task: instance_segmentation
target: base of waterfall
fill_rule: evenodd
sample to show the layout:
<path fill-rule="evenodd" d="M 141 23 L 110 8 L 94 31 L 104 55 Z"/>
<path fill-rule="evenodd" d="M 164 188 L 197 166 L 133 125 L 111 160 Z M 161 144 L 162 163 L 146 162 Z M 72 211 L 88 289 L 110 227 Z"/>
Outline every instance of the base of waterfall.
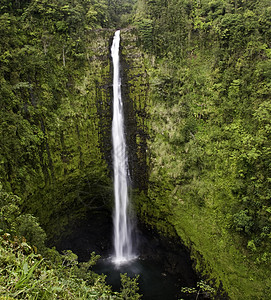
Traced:
<path fill-rule="evenodd" d="M 139 282 L 139 293 L 143 295 L 142 300 L 164 300 L 191 299 L 195 299 L 194 295 L 188 296 L 181 293 L 181 286 L 191 286 L 191 283 L 186 281 L 184 278 L 166 272 L 162 264 L 155 260 L 138 257 L 138 258 L 128 262 L 124 261 L 119 264 L 114 263 L 111 258 L 100 259 L 92 269 L 97 273 L 106 275 L 106 282 L 111 286 L 113 291 L 121 291 L 121 282 L 120 275 L 125 273 L 132 278 L 139 275 L 138 284 Z"/>
<path fill-rule="evenodd" d="M 196 283 L 200 280 L 192 268 L 192 262 L 186 249 L 180 244 L 162 236 L 140 223 L 137 224 L 137 240 L 133 241 L 137 249 L 136 253 L 139 257 L 130 257 L 132 260 L 122 259 L 115 261 L 115 254 L 112 249 L 112 221 L 110 212 L 105 211 L 101 211 L 95 215 L 91 212 L 85 220 L 81 220 L 76 223 L 70 223 L 66 229 L 65 234 L 57 243 L 57 248 L 60 252 L 67 249 L 72 250 L 78 257 L 80 262 L 84 262 L 90 260 L 90 253 L 94 252 L 101 256 L 97 263 L 91 270 L 100 274 L 105 274 L 107 283 L 111 285 L 113 291 L 119 291 L 121 286 L 120 273 L 127 273 L 128 276 L 133 277 L 139 274 L 139 293 L 144 295 L 142 300 L 163 300 L 190 299 L 185 295 L 180 295 L 181 287 L 196 287 Z"/>
<path fill-rule="evenodd" d="M 121 257 L 123 256 L 118 257 L 114 257 L 110 258 L 111 261 L 117 268 L 124 265 L 128 265 L 134 262 L 138 257 L 137 255 L 131 255 L 124 257 L 125 256 Z"/>

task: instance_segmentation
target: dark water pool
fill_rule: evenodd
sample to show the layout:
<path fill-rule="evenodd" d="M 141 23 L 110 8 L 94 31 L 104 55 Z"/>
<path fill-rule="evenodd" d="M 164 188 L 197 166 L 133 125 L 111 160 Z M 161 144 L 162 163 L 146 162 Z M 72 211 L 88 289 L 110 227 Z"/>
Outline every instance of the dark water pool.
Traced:
<path fill-rule="evenodd" d="M 142 300 L 176 300 L 181 298 L 184 299 L 193 299 L 196 297 L 190 297 L 181 293 L 181 286 L 186 286 L 186 280 L 180 277 L 175 276 L 166 272 L 163 267 L 163 262 L 159 263 L 160 262 L 150 259 L 143 259 L 139 258 L 128 264 L 122 265 L 117 267 L 112 263 L 110 259 L 101 259 L 93 269 L 98 273 L 107 275 L 107 283 L 112 286 L 113 291 L 120 291 L 120 273 L 126 273 L 130 278 L 140 274 L 139 281 L 139 293 L 143 295 Z"/>
<path fill-rule="evenodd" d="M 120 273 L 126 273 L 131 277 L 140 274 L 139 283 L 140 290 L 139 293 L 143 295 L 143 300 L 166 300 L 189 299 L 195 299 L 195 295 L 191 296 L 181 295 L 181 287 L 196 287 L 196 284 L 199 279 L 192 267 L 192 262 L 186 249 L 182 246 L 178 240 L 170 240 L 161 236 L 152 230 L 138 224 L 137 241 L 138 259 L 127 265 L 123 265 L 117 268 L 112 264 L 108 258 L 112 253 L 112 224 L 110 215 L 106 219 L 104 213 L 99 215 L 95 218 L 92 214 L 86 221 L 67 229 L 67 234 L 62 237 L 57 244 L 57 249 L 61 251 L 69 249 L 78 255 L 79 261 L 87 261 L 90 257 L 91 252 L 94 251 L 102 257 L 93 269 L 98 273 L 107 275 L 107 283 L 111 285 L 114 291 L 118 291 L 120 287 Z"/>

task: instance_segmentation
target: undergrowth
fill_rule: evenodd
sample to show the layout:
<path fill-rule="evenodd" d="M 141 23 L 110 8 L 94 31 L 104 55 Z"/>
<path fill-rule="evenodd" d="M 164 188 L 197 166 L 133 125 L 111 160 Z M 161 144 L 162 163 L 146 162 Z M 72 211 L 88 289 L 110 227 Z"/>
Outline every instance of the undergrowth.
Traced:
<path fill-rule="evenodd" d="M 122 286 L 120 292 L 112 292 L 111 287 L 106 284 L 106 275 L 99 275 L 92 271 L 92 266 L 96 263 L 100 256 L 91 252 L 89 262 L 78 262 L 78 257 L 70 250 L 66 250 L 61 254 L 54 248 L 50 248 L 46 247 L 46 234 L 39 224 L 38 219 L 31 215 L 22 213 L 19 205 L 22 200 L 14 194 L 5 192 L 0 185 L 0 299 L 42 299 L 46 300 L 61 299 L 108 299 L 124 299 L 128 300 L 140 299 L 141 295 L 137 294 L 138 288 L 137 278 L 129 278 L 126 274 L 122 274 L 120 279 Z"/>
<path fill-rule="evenodd" d="M 132 299 L 139 299 L 142 297 L 137 293 L 138 287 L 137 278 L 130 278 L 125 274 L 121 274 L 121 279 L 122 287 L 120 292 L 112 292 L 111 287 L 106 284 L 104 275 L 99 275 L 93 272 L 91 268 L 96 262 L 99 256 L 92 253 L 89 262 L 78 263 L 77 256 L 69 250 L 63 252 L 63 254 L 59 254 L 55 249 L 47 249 L 47 257 L 37 253 L 35 247 L 31 247 L 24 238 L 12 238 L 10 234 L 6 233 L 0 237 L 0 299 L 66 299 Z"/>

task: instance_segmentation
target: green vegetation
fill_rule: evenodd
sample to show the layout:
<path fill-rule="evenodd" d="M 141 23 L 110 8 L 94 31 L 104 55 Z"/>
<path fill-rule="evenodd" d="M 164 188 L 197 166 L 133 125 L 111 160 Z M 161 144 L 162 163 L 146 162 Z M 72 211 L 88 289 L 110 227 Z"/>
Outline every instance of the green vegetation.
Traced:
<path fill-rule="evenodd" d="M 137 281 L 138 277 L 130 278 L 125 274 L 121 274 L 121 281 L 122 287 L 120 293 L 112 292 L 111 287 L 105 284 L 105 275 L 98 275 L 93 272 L 91 268 L 100 257 L 94 253 L 90 253 L 90 261 L 79 263 L 76 255 L 69 250 L 64 251 L 61 255 L 54 249 L 45 247 L 46 235 L 44 231 L 40 226 L 36 217 L 21 212 L 19 206 L 21 199 L 11 193 L 7 193 L 0 186 L 0 291 L 1 299 L 91 299 L 139 299 L 142 297 L 137 293 L 138 285 Z"/>
<path fill-rule="evenodd" d="M 87 293 L 96 297 L 121 297 L 110 292 L 100 277 L 86 271 L 90 266 L 79 265 L 73 253 L 61 255 L 46 247 L 46 235 L 51 242 L 62 234 L 66 225 L 85 218 L 87 212 L 99 209 L 110 210 L 112 205 L 112 187 L 107 165 L 110 156 L 111 92 L 111 73 L 109 49 L 113 32 L 110 28 L 126 26 L 133 22 L 134 27 L 122 31 L 122 58 L 124 74 L 124 92 L 130 103 L 127 108 L 130 130 L 127 137 L 133 156 L 129 159 L 132 177 L 136 179 L 134 187 L 138 189 L 136 206 L 140 219 L 168 235 L 178 235 L 190 250 L 196 268 L 216 290 L 223 289 L 231 299 L 271 299 L 270 265 L 271 257 L 271 181 L 270 177 L 271 129 L 271 88 L 271 8 L 269 0 L 150 0 L 126 1 L 68 0 L 38 0 L 18 1 L 2 0 L 0 6 L 0 158 L 1 197 L 0 202 L 0 223 L 2 232 L 1 243 L 1 290 L 8 283 L 4 297 L 38 298 L 84 298 Z M 132 294 L 124 288 L 121 293 L 125 299 L 136 299 L 138 295 Z M 138 294 L 135 281 L 123 278 Z"/>
<path fill-rule="evenodd" d="M 0 180 L 7 191 L 12 191 L 24 200 L 21 204 L 24 209 L 38 217 L 51 239 L 53 235 L 59 234 L 65 225 L 77 218 L 83 217 L 86 211 L 102 205 L 110 207 L 111 203 L 104 203 L 105 197 L 111 198 L 110 183 L 101 149 L 101 130 L 98 125 L 102 120 L 99 116 L 106 105 L 110 91 L 106 87 L 110 80 L 110 63 L 108 55 L 109 39 L 112 35 L 110 31 L 96 31 L 104 24 L 106 10 L 98 8 L 101 2 L 89 1 L 76 2 L 46 1 L 32 1 L 27 4 L 23 1 L 16 1 L 13 8 L 8 0 L 6 5 L 1 6 L 0 29 L 2 38 L 0 54 L 1 67 L 0 74 L 1 88 L 0 161 Z M 58 219 L 57 225 L 52 226 L 51 219 Z M 93 17 L 88 17 L 91 10 Z"/>
<path fill-rule="evenodd" d="M 149 142 L 151 172 L 148 193 L 138 198 L 141 218 L 168 234 L 177 233 L 189 248 L 197 264 L 196 268 L 209 278 L 214 286 L 223 288 L 232 299 L 267 299 L 271 298 L 270 263 L 271 254 L 270 183 L 270 124 L 271 116 L 270 105 L 271 61 L 270 50 L 271 36 L 270 1 L 230 1 L 226 0 L 210 1 L 171 1 L 138 1 L 138 7 L 135 19 L 142 44 L 148 55 L 151 103 L 149 107 L 151 138 Z"/>
<path fill-rule="evenodd" d="M 34 250 L 24 240 L 12 239 L 6 234 L 0 238 L 0 259 L 1 269 L 0 290 L 1 296 L 5 299 L 97 299 L 99 296 L 102 299 L 116 299 L 104 282 L 104 278 L 94 274 L 88 270 L 92 264 L 92 261 L 78 265 L 75 254 L 67 253 L 61 255 L 51 250 L 54 255 L 55 262 L 43 258 L 40 254 L 36 254 Z"/>
<path fill-rule="evenodd" d="M 136 279 L 130 279 L 123 275 L 123 291 L 127 296 L 113 292 L 105 284 L 104 277 L 91 272 L 94 256 L 89 263 L 78 263 L 76 255 L 69 251 L 61 255 L 46 246 L 52 244 L 60 235 L 68 234 L 65 230 L 66 226 L 84 219 L 87 213 L 111 209 L 112 192 L 111 181 L 106 163 L 111 120 L 109 105 L 111 77 L 109 48 L 113 30 L 102 28 L 116 25 L 112 18 L 119 19 L 111 11 L 112 7 L 105 1 L 52 1 L 34 0 L 32 1 L 1 1 L 0 10 L 0 30 L 2 39 L 0 45 L 0 181 L 1 185 L 0 196 L 0 242 L 0 295 L 5 298 L 28 299 L 125 299 L 131 295 L 141 298 L 131 287 L 136 287 Z M 126 23 L 133 3 L 129 3 L 125 8 L 125 17 L 120 21 Z M 120 6 L 115 12 L 120 12 Z"/>
<path fill-rule="evenodd" d="M 137 292 L 139 289 L 137 280 L 139 279 L 139 275 L 138 275 L 133 278 L 129 278 L 127 275 L 127 273 L 123 274 L 121 274 L 121 282 L 122 286 L 121 291 L 121 299 L 130 300 L 136 300 L 141 299 L 141 296 L 143 296 L 137 293 Z"/>
<path fill-rule="evenodd" d="M 209 285 L 205 283 L 207 282 L 201 281 L 197 283 L 197 288 L 192 288 L 184 287 L 181 289 L 183 293 L 190 294 L 195 294 L 196 296 L 196 300 L 198 299 L 200 295 L 203 295 L 208 298 L 213 299 L 213 297 L 215 293 L 215 290 Z"/>
<path fill-rule="evenodd" d="M 5 234 L 0 239 L 0 265 L 1 269 L 0 288 L 0 293 L 3 299 L 113 299 L 140 299 L 140 295 L 133 289 L 137 286 L 136 278 L 132 279 L 122 274 L 122 290 L 120 293 L 112 292 L 110 287 L 105 284 L 105 276 L 95 274 L 91 268 L 98 258 L 95 254 L 92 254 L 90 261 L 83 263 L 78 263 L 77 256 L 70 251 L 66 251 L 61 256 L 56 250 L 48 250 L 47 256 L 51 260 L 35 253 L 35 251 L 25 240 L 11 239 L 9 235 Z"/>

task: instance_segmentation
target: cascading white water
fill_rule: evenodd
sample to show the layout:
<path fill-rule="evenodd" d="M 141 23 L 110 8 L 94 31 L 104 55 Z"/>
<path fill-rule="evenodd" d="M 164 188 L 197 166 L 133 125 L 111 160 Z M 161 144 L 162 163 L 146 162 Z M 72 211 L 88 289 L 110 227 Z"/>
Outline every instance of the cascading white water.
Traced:
<path fill-rule="evenodd" d="M 113 218 L 114 228 L 114 246 L 115 254 L 114 252 L 113 262 L 117 265 L 129 262 L 131 260 L 135 257 L 132 247 L 132 239 L 131 226 L 128 214 L 129 205 L 128 188 L 128 160 L 126 151 L 126 147 L 124 131 L 124 125 L 123 106 L 121 92 L 121 83 L 119 63 L 120 30 L 116 31 L 111 49 L 111 54 L 113 62 L 113 112 L 112 131 L 113 153 L 114 183 L 114 188 L 115 206 Z"/>

